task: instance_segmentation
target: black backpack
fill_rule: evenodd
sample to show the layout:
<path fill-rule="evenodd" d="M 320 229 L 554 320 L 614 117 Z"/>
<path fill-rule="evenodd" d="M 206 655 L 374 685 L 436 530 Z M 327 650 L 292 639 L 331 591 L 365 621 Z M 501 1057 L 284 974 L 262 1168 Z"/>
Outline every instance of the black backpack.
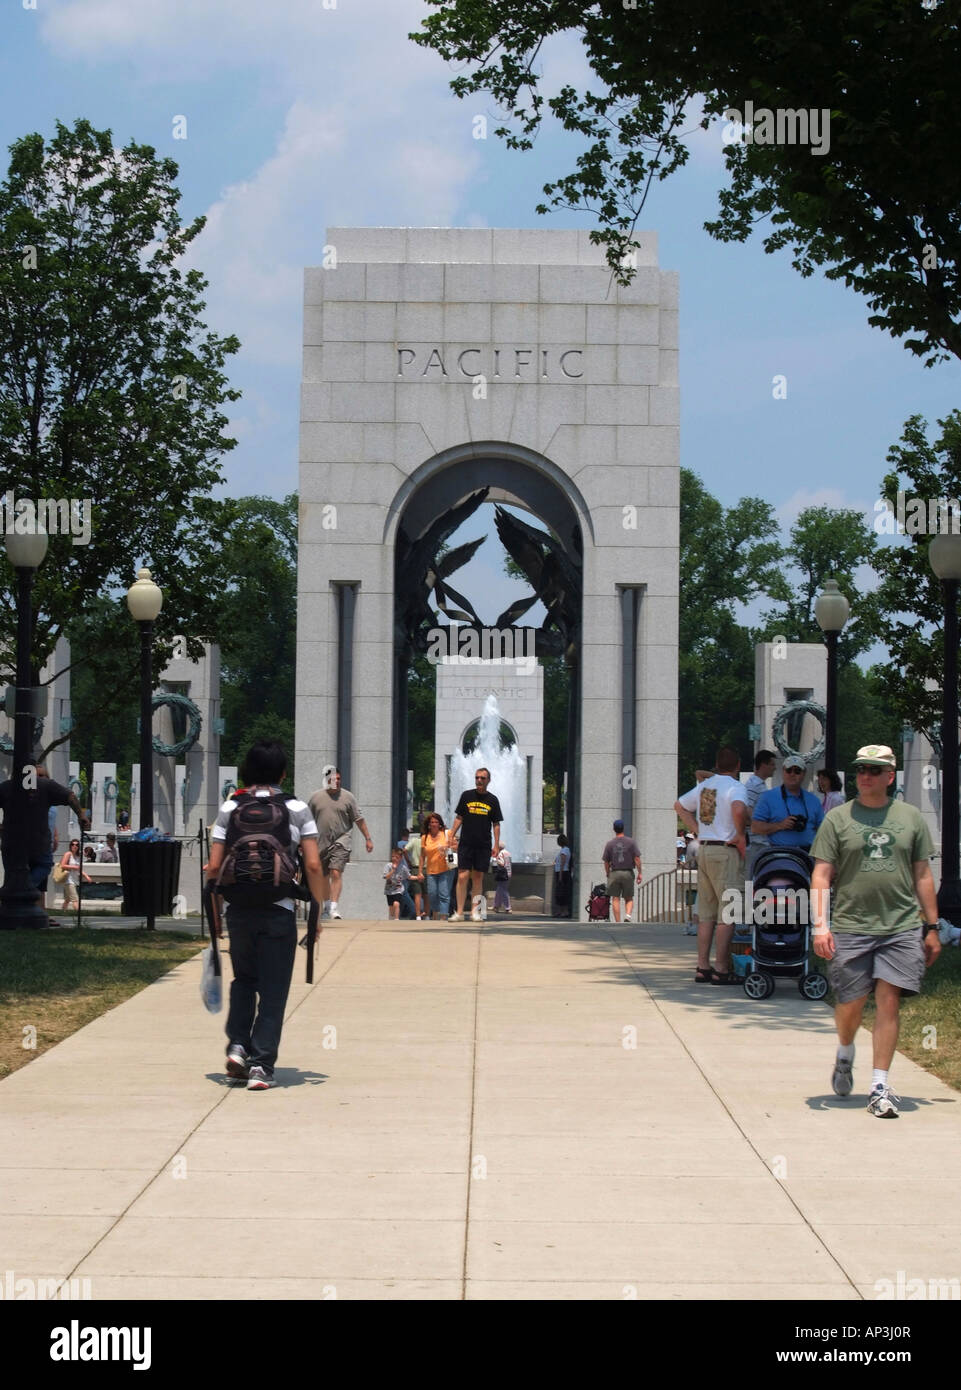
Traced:
<path fill-rule="evenodd" d="M 254 907 L 269 905 L 284 898 L 305 896 L 304 888 L 297 880 L 300 870 L 298 855 L 293 845 L 286 795 L 273 789 L 268 796 L 259 796 L 245 790 L 234 794 L 235 805 L 226 830 L 225 851 L 215 889 L 231 904 Z"/>

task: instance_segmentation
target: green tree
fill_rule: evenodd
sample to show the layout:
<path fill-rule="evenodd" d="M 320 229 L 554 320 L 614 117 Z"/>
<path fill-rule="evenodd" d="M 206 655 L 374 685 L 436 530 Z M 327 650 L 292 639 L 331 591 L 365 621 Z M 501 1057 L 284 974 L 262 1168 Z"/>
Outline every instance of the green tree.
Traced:
<path fill-rule="evenodd" d="M 222 406 L 240 395 L 228 385 L 224 362 L 240 347 L 236 338 L 215 336 L 202 323 L 204 279 L 199 270 L 182 271 L 177 263 L 204 225 L 202 217 L 184 227 L 177 211 L 176 165 L 136 142 L 115 150 L 111 135 L 79 119 L 71 130 L 58 122 L 54 139 L 31 134 L 12 144 L 9 174 L 0 187 L 0 488 L 24 499 L 76 499 L 90 503 L 91 543 L 73 544 L 70 536 L 52 535 L 47 558 L 36 574 L 33 658 L 39 669 L 80 607 L 133 582 L 138 557 L 149 565 L 166 598 L 157 633 L 161 641 L 179 630 L 197 639 L 211 631 L 215 606 L 219 510 L 207 495 L 222 479 L 220 456 L 233 447 Z M 0 627 L 12 634 L 15 609 L 10 570 L 5 568 L 0 591 Z M 110 636 L 133 627 L 120 602 Z"/>
<path fill-rule="evenodd" d="M 294 701 L 296 625 L 297 494 L 279 501 L 256 496 L 210 502 L 212 521 L 222 542 L 207 573 L 216 590 L 210 636 L 221 648 L 221 712 L 226 727 L 221 743 L 221 762 L 239 764 L 256 738 L 278 738 L 287 748 L 289 780 L 294 776 Z M 67 629 L 72 645 L 71 694 L 74 725 L 70 753 L 87 769 L 96 761 L 116 761 L 121 772 L 139 760 L 139 636 L 122 599 L 93 598 Z M 156 643 L 154 677 L 158 679 L 170 650 L 169 640 Z"/>
<path fill-rule="evenodd" d="M 543 669 L 543 774 L 545 789 L 544 819 L 560 830 L 564 829 L 563 806 L 564 776 L 568 769 L 570 753 L 567 742 L 570 671 L 563 656 L 543 658 L 540 663 Z"/>
<path fill-rule="evenodd" d="M 417 652 L 413 658 L 408 686 L 408 765 L 414 773 L 414 807 L 435 807 L 443 797 L 443 790 L 431 788 L 434 777 L 436 682 L 436 667 L 428 661 L 426 654 Z"/>
<path fill-rule="evenodd" d="M 726 145 L 728 184 L 720 190 L 720 215 L 705 227 L 719 241 L 745 241 L 759 221 L 770 219 L 764 250 L 790 249 L 793 266 L 806 277 L 819 267 L 867 298 L 871 324 L 884 328 L 929 364 L 961 353 L 961 218 L 961 110 L 954 93 L 961 64 L 961 32 L 957 4 L 899 0 L 772 0 L 761 8 L 751 0 L 715 5 L 699 0 L 642 0 L 584 5 L 581 0 L 427 0 L 435 10 L 411 38 L 464 69 L 450 83 L 457 96 L 489 91 L 506 116 L 498 133 L 512 148 L 529 149 L 546 110 L 585 142 L 573 172 L 545 186 L 546 205 L 591 210 L 601 225 L 593 239 L 604 244 L 619 279 L 631 278 L 621 265 L 652 182 L 665 179 L 689 159 L 685 138 L 691 104 L 700 97 L 703 128 L 732 110 L 746 115 L 746 104 L 782 114 L 781 143 L 768 143 L 762 117 L 752 130 L 751 141 Z M 568 84 L 548 99 L 540 89 L 539 58 L 547 40 L 564 32 L 579 35 L 597 86 L 583 92 Z M 827 143 L 821 126 L 804 134 L 798 113 L 829 112 Z"/>
<path fill-rule="evenodd" d="M 752 633 L 736 619 L 735 604 L 746 604 L 762 594 L 785 600 L 788 592 L 780 570 L 782 555 L 778 524 L 770 504 L 758 498 L 745 498 L 726 509 L 691 470 L 682 469 L 680 496 L 679 745 L 679 782 L 685 786 L 693 784 L 695 768 L 713 765 L 714 752 L 719 743 L 732 743 L 746 761 L 750 748 L 748 726 L 754 706 L 754 658 Z"/>
<path fill-rule="evenodd" d="M 825 639 L 815 617 L 815 602 L 827 579 L 833 577 L 851 604 L 850 616 L 838 642 L 839 665 L 844 665 L 866 650 L 875 640 L 876 617 L 874 593 L 862 593 L 855 581 L 856 570 L 873 561 L 877 546 L 876 536 L 859 511 L 818 506 L 804 509 L 791 529 L 789 543 L 785 550 L 787 597 L 774 609 L 764 615 L 756 636 L 758 640 L 770 640 L 775 635 L 784 635 L 790 642 L 820 643 Z"/>
<path fill-rule="evenodd" d="M 221 648 L 221 707 L 225 728 L 222 746 L 224 763 L 240 763 L 254 737 L 278 737 L 285 743 L 293 770 L 293 726 L 295 697 L 298 507 L 297 493 L 278 501 L 259 496 L 230 499 L 218 503 L 226 573 L 218 599 L 214 631 Z M 265 732 L 264 719 L 273 720 L 274 733 Z"/>
<path fill-rule="evenodd" d="M 856 795 L 856 779 L 853 772 L 857 750 L 868 743 L 885 744 L 900 753 L 902 721 L 892 704 L 885 679 L 886 669 L 882 663 L 865 671 L 854 661 L 838 671 L 838 751 L 839 767 L 845 771 L 848 797 Z"/>
<path fill-rule="evenodd" d="M 902 540 L 878 547 L 874 564 L 882 579 L 877 592 L 878 634 L 887 647 L 891 660 L 877 669 L 879 685 L 901 721 L 925 733 L 937 747 L 940 737 L 944 645 L 942 588 L 927 559 L 931 535 L 909 527 Z M 878 517 L 878 526 L 893 533 L 898 526 L 898 492 L 929 502 L 961 497 L 961 411 L 954 411 L 938 423 L 940 434 L 930 442 L 926 422 L 917 414 L 906 422 L 900 442 L 890 449 L 887 456 L 891 469 L 883 480 L 882 493 L 891 511 Z M 936 509 L 925 521 L 937 520 Z"/>

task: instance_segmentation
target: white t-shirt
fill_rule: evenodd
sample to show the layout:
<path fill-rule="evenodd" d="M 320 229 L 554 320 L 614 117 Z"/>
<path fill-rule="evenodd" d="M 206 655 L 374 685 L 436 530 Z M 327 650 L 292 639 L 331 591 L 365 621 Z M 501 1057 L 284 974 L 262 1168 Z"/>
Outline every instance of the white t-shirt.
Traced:
<path fill-rule="evenodd" d="M 682 807 L 696 816 L 699 841 L 731 841 L 737 832 L 731 807 L 736 803 L 747 806 L 747 797 L 743 786 L 738 780 L 725 774 L 714 774 L 679 798 Z"/>
<path fill-rule="evenodd" d="M 289 817 L 292 848 L 296 849 L 302 838 L 317 837 L 317 827 L 308 805 L 296 798 L 285 798 Z M 226 840 L 227 829 L 230 817 L 237 804 L 232 798 L 222 804 L 211 834 L 211 842 L 222 842 Z M 284 898 L 272 905 L 295 912 L 295 903 L 292 898 Z M 267 797 L 271 792 L 265 788 L 256 788 L 253 795 Z"/>

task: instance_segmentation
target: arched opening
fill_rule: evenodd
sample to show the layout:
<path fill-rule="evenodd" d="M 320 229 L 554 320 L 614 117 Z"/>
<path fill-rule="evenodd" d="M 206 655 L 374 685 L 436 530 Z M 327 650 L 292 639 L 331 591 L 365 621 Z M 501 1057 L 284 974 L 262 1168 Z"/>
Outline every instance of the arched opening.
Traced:
<path fill-rule="evenodd" d="M 408 813 L 408 691 L 412 662 L 440 630 L 479 638 L 481 651 L 505 649 L 481 644 L 492 633 L 508 647 L 532 646 L 537 659 L 562 660 L 566 667 L 568 696 L 563 718 L 566 786 L 563 829 L 573 841 L 577 831 L 577 765 L 580 742 L 580 664 L 584 534 L 591 535 L 589 513 L 575 486 L 549 459 L 515 445 L 490 442 L 447 451 L 428 461 L 412 474 L 395 497 L 385 529 L 385 541 L 395 543 L 392 820 L 399 825 Z M 468 604 L 459 590 L 451 590 L 445 560 L 458 559 L 442 549 L 460 525 L 484 503 L 494 503 L 495 526 L 501 543 L 527 581 L 527 597 L 498 613 Z M 523 615 L 539 601 L 543 604 L 544 620 L 535 628 L 522 628 Z M 534 527 L 512 514 L 514 509 L 531 514 L 546 530 Z M 518 739 L 508 726 L 513 744 Z M 469 739 L 462 738 L 461 753 Z"/>
<path fill-rule="evenodd" d="M 479 718 L 472 721 L 465 731 L 460 741 L 460 747 L 463 755 L 470 755 L 476 748 L 480 738 L 481 722 Z M 507 721 L 501 720 L 499 734 L 500 746 L 503 750 L 515 747 L 517 743 L 517 737 L 516 733 Z"/>

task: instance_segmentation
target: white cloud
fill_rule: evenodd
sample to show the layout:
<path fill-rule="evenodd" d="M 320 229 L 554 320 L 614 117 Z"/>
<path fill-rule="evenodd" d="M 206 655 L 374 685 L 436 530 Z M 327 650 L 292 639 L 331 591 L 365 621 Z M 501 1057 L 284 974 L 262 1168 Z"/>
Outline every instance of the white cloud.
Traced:
<path fill-rule="evenodd" d="M 836 510 L 853 510 L 862 515 L 869 524 L 873 521 L 873 500 L 869 503 L 863 499 L 848 497 L 840 488 L 823 487 L 815 489 L 798 489 L 784 502 L 776 507 L 777 518 L 786 532 L 794 525 L 801 511 L 811 507 L 824 507 Z"/>

